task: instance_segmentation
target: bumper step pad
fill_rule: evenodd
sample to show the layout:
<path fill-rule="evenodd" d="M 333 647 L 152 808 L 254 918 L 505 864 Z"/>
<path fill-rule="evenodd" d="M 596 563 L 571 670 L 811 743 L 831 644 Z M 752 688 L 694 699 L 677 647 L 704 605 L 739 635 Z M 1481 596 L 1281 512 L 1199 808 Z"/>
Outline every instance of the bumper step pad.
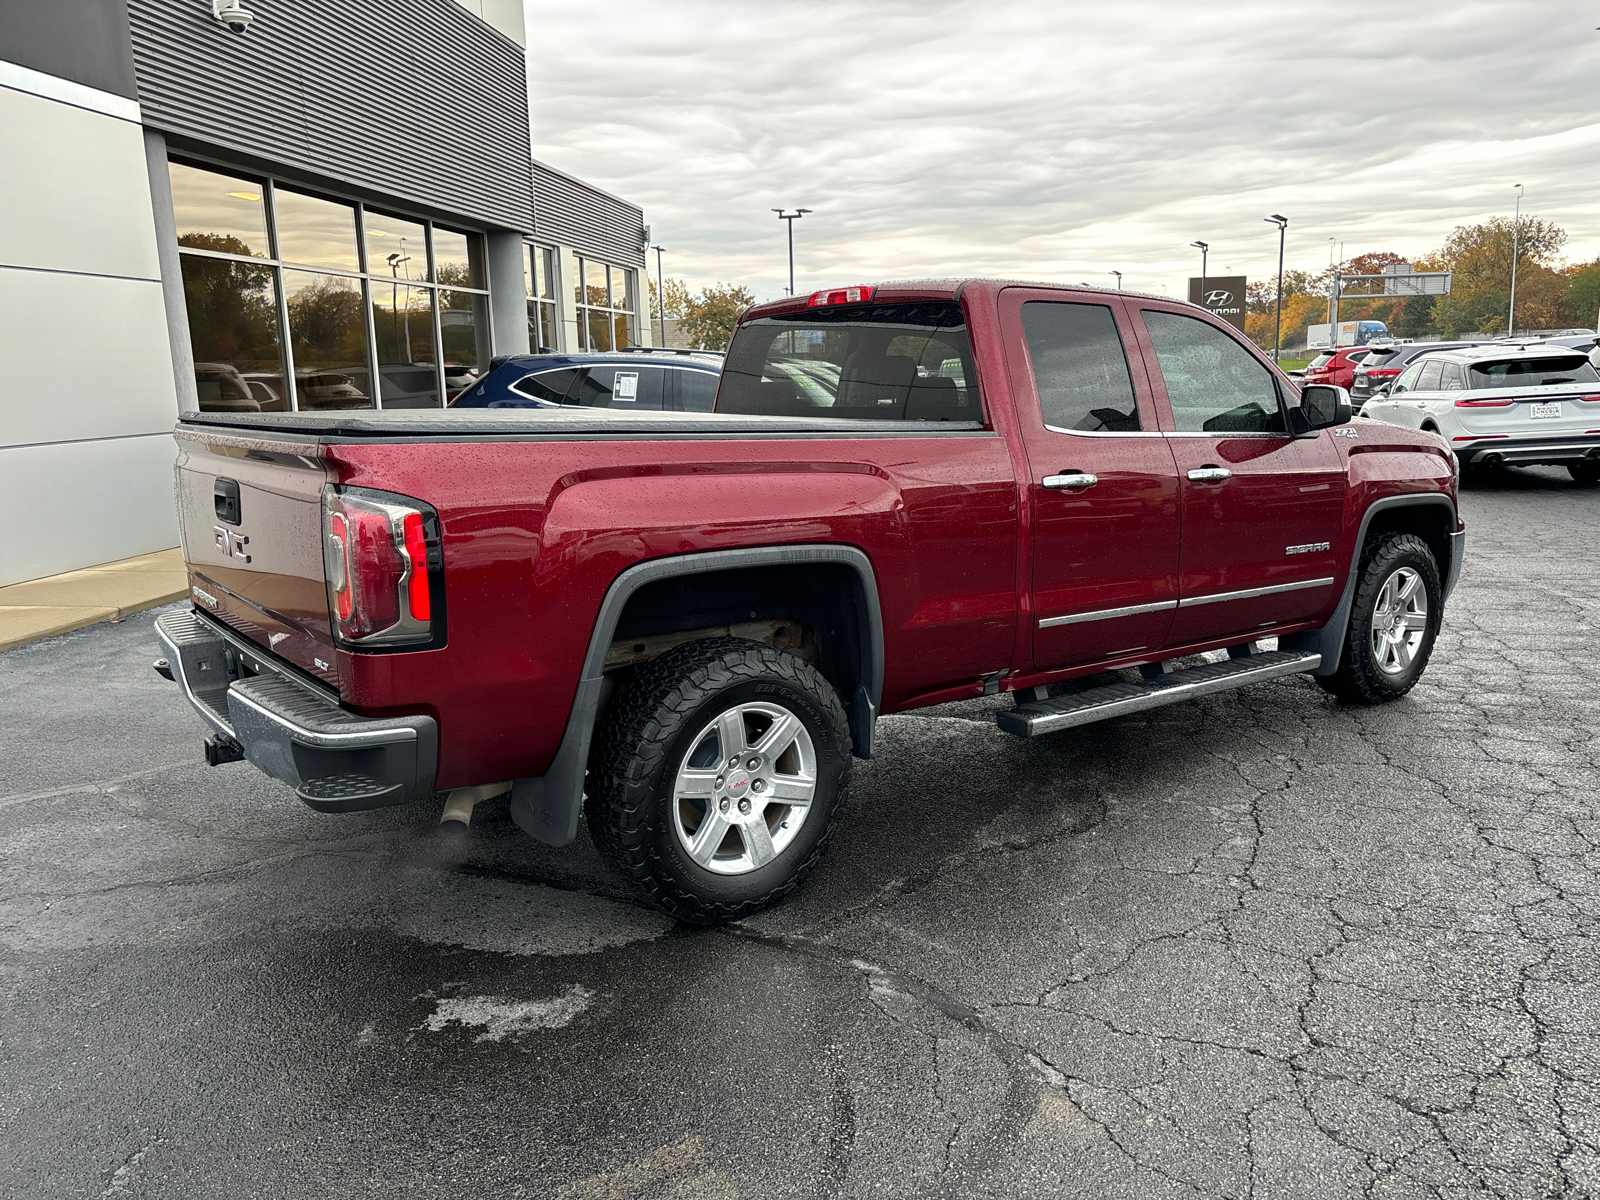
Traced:
<path fill-rule="evenodd" d="M 1322 662 L 1320 654 L 1295 651 L 1274 651 L 1254 654 L 1172 672 L 1155 679 L 1136 683 L 1120 682 L 1046 700 L 1020 703 L 1013 709 L 996 714 L 999 728 L 1020 737 L 1032 737 L 1289 675 L 1314 670 Z"/>

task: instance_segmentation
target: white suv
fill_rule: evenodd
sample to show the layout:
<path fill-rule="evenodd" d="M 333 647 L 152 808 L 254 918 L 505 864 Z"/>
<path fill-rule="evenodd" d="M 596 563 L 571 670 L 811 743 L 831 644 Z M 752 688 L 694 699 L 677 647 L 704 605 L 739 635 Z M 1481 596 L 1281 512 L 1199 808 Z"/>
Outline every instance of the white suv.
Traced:
<path fill-rule="evenodd" d="M 1462 466 L 1551 464 L 1564 466 L 1575 481 L 1586 486 L 1600 483 L 1600 375 L 1584 353 L 1568 348 L 1499 346 L 1432 353 L 1415 362 L 1400 375 L 1386 392 L 1367 401 L 1361 415 L 1386 422 L 1437 432 L 1450 443 Z"/>

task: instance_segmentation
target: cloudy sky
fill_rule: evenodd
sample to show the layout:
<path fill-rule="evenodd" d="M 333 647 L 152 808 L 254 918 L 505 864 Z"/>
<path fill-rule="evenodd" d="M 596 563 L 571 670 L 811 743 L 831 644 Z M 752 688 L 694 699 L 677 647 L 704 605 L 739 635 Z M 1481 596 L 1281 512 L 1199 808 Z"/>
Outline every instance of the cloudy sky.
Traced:
<path fill-rule="evenodd" d="M 1526 186 L 1523 210 L 1564 226 L 1573 261 L 1600 257 L 1600 5 L 1591 0 L 1260 2 L 1129 0 L 1048 3 L 814 2 L 777 5 L 701 0 L 580 5 L 527 0 L 536 156 L 641 205 L 666 253 L 666 271 L 697 286 L 723 279 L 748 285 L 761 299 L 781 294 L 787 282 L 783 225 L 773 207 L 814 209 L 795 226 L 797 288 L 948 274 L 986 274 L 1105 284 L 1121 269 L 1127 287 L 1179 295 L 1199 264 L 1192 240 L 1211 243 L 1210 272 L 1263 278 L 1276 270 L 1277 235 L 1266 214 L 1289 215 L 1288 265 L 1325 268 L 1332 236 L 1352 255 L 1372 249 L 1417 255 L 1439 246 L 1454 226 L 1513 211 L 1516 182 Z"/>

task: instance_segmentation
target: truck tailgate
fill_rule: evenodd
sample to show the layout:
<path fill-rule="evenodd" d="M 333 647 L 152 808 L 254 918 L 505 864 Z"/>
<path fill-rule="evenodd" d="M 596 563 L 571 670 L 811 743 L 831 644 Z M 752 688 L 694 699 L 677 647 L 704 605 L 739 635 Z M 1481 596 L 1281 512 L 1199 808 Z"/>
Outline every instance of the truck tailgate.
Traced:
<path fill-rule="evenodd" d="M 280 441 L 179 427 L 176 472 L 177 505 L 192 598 L 198 609 L 213 616 L 275 656 L 337 688 L 338 666 L 330 624 L 322 551 L 322 490 L 332 477 L 313 442 Z"/>

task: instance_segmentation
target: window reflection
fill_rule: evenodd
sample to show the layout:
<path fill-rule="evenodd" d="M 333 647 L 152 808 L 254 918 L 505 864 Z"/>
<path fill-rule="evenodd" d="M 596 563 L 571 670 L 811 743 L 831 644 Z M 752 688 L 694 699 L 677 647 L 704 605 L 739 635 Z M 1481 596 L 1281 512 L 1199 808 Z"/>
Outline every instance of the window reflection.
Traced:
<path fill-rule="evenodd" d="M 289 315 L 290 342 L 295 366 L 295 382 L 300 410 L 374 407 L 369 395 L 366 332 L 360 281 L 342 277 L 287 269 L 283 275 Z"/>
<path fill-rule="evenodd" d="M 384 408 L 438 407 L 440 403 L 440 387 L 435 359 L 432 292 L 426 289 L 376 281 L 372 283 L 373 301 L 372 306 L 373 326 L 377 348 L 380 397 Z"/>
<path fill-rule="evenodd" d="M 442 290 L 438 293 L 440 305 L 440 332 L 443 351 L 443 372 L 447 399 L 452 399 L 476 381 L 488 359 L 488 297 L 461 291 Z"/>
<path fill-rule="evenodd" d="M 426 230 L 421 223 L 397 218 L 368 209 L 364 214 L 368 272 L 375 276 L 388 275 L 401 280 L 428 280 Z"/>
<path fill-rule="evenodd" d="M 481 239 L 476 235 L 469 235 L 435 226 L 434 231 L 434 257 L 437 283 L 476 288 L 484 288 L 481 248 Z"/>
<path fill-rule="evenodd" d="M 611 308 L 631 313 L 634 307 L 632 293 L 634 272 L 613 265 L 610 269 L 611 283 Z"/>
<path fill-rule="evenodd" d="M 605 264 L 586 260 L 583 264 L 586 297 L 579 302 L 592 306 L 605 307 L 608 303 L 607 270 Z"/>
<path fill-rule="evenodd" d="M 353 271 L 360 271 L 355 234 L 355 212 L 352 206 L 305 195 L 278 187 L 274 193 L 275 220 L 280 258 L 286 261 Z"/>
<path fill-rule="evenodd" d="M 279 340 L 274 276 L 270 267 L 197 256 L 182 256 L 185 299 L 194 358 L 200 411 L 282 411 L 288 408 Z"/>
<path fill-rule="evenodd" d="M 169 175 L 180 246 L 255 257 L 270 257 L 262 185 L 257 182 L 169 161 Z"/>
<path fill-rule="evenodd" d="M 610 315 L 603 311 L 589 310 L 587 314 L 588 349 L 599 351 L 608 351 L 612 349 Z"/>

